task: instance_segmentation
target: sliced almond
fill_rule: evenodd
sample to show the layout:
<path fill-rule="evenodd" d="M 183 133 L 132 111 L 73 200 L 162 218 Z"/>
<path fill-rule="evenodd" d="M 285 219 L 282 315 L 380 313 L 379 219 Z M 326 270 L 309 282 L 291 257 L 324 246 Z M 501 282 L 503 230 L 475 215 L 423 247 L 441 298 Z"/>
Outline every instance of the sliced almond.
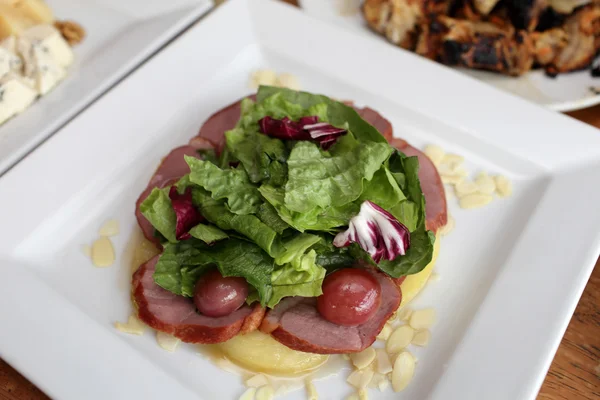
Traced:
<path fill-rule="evenodd" d="M 454 229 L 455 225 L 455 220 L 452 216 L 448 214 L 447 219 L 447 223 L 442 227 L 438 230 L 438 233 L 443 236 L 447 235 Z"/>
<path fill-rule="evenodd" d="M 473 182 L 469 180 L 464 180 L 455 185 L 455 190 L 457 197 L 461 198 L 463 196 L 478 192 L 479 188 L 478 185 Z"/>
<path fill-rule="evenodd" d="M 287 73 L 283 73 L 278 76 L 276 85 L 280 87 L 282 87 L 294 90 L 300 90 L 300 84 L 296 76 Z"/>
<path fill-rule="evenodd" d="M 84 244 L 81 249 L 82 249 L 83 254 L 88 257 L 91 258 L 92 253 L 91 246 L 87 244 Z"/>
<path fill-rule="evenodd" d="M 257 389 L 255 388 L 248 388 L 242 395 L 239 399 L 240 400 L 254 400 Z"/>
<path fill-rule="evenodd" d="M 378 387 L 378 389 L 382 392 L 384 392 L 389 387 L 390 383 L 390 382 L 386 375 L 385 378 L 387 379 L 383 379 L 379 382 Z"/>
<path fill-rule="evenodd" d="M 494 177 L 494 179 L 496 186 L 496 190 L 497 194 L 501 197 L 508 197 L 512 195 L 512 184 L 510 180 L 503 176 L 499 175 Z"/>
<path fill-rule="evenodd" d="M 375 372 L 371 369 L 363 369 L 361 370 L 356 370 L 351 373 L 347 379 L 347 382 L 354 387 L 358 389 L 362 389 L 368 386 Z"/>
<path fill-rule="evenodd" d="M 378 334 L 376 338 L 379 340 L 383 340 L 383 341 L 387 340 L 392 332 L 393 329 L 392 329 L 391 325 L 390 325 L 386 323 L 383 328 L 381 332 Z"/>
<path fill-rule="evenodd" d="M 136 335 L 142 335 L 147 327 L 134 315 L 128 317 L 128 322 L 124 324 L 120 322 L 115 322 L 115 328 L 121 332 Z"/>
<path fill-rule="evenodd" d="M 360 389 L 358 392 L 358 396 L 359 400 L 367 400 L 369 399 L 368 392 L 366 389 Z"/>
<path fill-rule="evenodd" d="M 114 219 L 113 219 L 106 221 L 101 227 L 98 234 L 101 236 L 106 236 L 108 237 L 118 235 L 119 231 L 119 224 L 118 220 Z"/>
<path fill-rule="evenodd" d="M 478 187 L 480 192 L 482 193 L 489 194 L 493 194 L 496 189 L 496 185 L 494 179 L 491 177 L 486 173 L 480 173 L 476 179 L 475 178 L 475 183 Z"/>
<path fill-rule="evenodd" d="M 245 381 L 245 385 L 248 387 L 255 388 L 259 388 L 261 387 L 269 384 L 269 381 L 265 375 L 261 374 L 258 374 L 251 377 Z"/>
<path fill-rule="evenodd" d="M 405 389 L 408 385 L 412 379 L 414 375 L 415 364 L 415 360 L 411 353 L 405 351 L 400 353 L 396 359 L 394 364 L 391 381 L 392 381 L 392 387 L 395 392 L 399 392 Z"/>
<path fill-rule="evenodd" d="M 392 333 L 386 342 L 386 351 L 393 354 L 399 352 L 408 346 L 411 342 L 413 338 L 414 334 L 414 330 L 411 326 L 407 325 L 402 325 L 392 332 Z"/>
<path fill-rule="evenodd" d="M 488 204 L 493 200 L 492 196 L 488 194 L 477 193 L 473 194 L 467 195 L 461 198 L 459 202 L 461 208 L 466 209 L 470 209 L 479 208 L 484 206 Z"/>
<path fill-rule="evenodd" d="M 181 340 L 180 339 L 166 333 L 157 330 L 156 335 L 156 339 L 159 346 L 165 350 L 170 352 L 174 352 L 179 344 Z"/>
<path fill-rule="evenodd" d="M 450 153 L 446 153 L 443 158 L 441 162 L 444 164 L 447 164 L 454 168 L 463 163 L 464 161 L 464 157 L 459 155 Z"/>
<path fill-rule="evenodd" d="M 370 347 L 359 353 L 350 354 L 350 358 L 352 362 L 357 369 L 362 369 L 368 367 L 374 360 L 376 356 L 376 352 L 374 348 Z"/>
<path fill-rule="evenodd" d="M 318 400 L 319 397 L 316 388 L 312 382 L 313 381 L 307 380 L 306 383 L 307 395 L 308 395 L 307 399 L 310 400 Z"/>
<path fill-rule="evenodd" d="M 360 400 L 359 397 L 358 393 L 354 393 L 350 395 L 345 399 L 348 400 Z"/>
<path fill-rule="evenodd" d="M 274 388 L 270 385 L 266 385 L 257 389 L 255 396 L 255 400 L 272 400 L 274 397 Z"/>
<path fill-rule="evenodd" d="M 424 152 L 429 158 L 433 163 L 435 166 L 439 165 L 442 161 L 445 155 L 445 153 L 443 149 L 439 146 L 435 145 L 429 145 L 425 147 Z"/>
<path fill-rule="evenodd" d="M 376 349 L 376 371 L 381 374 L 386 374 L 392 371 L 392 365 L 387 352 L 381 348 Z"/>
<path fill-rule="evenodd" d="M 249 85 L 251 88 L 256 89 L 261 85 L 275 86 L 277 80 L 277 76 L 274 70 L 267 69 L 259 70 L 254 72 L 251 77 Z"/>
<path fill-rule="evenodd" d="M 457 184 L 463 181 L 466 178 L 462 175 L 456 174 L 455 173 L 449 174 L 444 174 L 440 173 L 441 179 L 443 183 L 456 185 Z"/>
<path fill-rule="evenodd" d="M 412 309 L 405 307 L 403 307 L 397 311 L 397 318 L 402 321 L 405 321 L 409 319 L 411 314 L 412 314 Z"/>
<path fill-rule="evenodd" d="M 91 252 L 91 256 L 93 264 L 97 267 L 107 267 L 113 265 L 115 261 L 115 251 L 112 243 L 109 238 L 105 237 L 99 237 L 92 245 Z"/>
<path fill-rule="evenodd" d="M 431 335 L 429 330 L 425 329 L 423 329 L 415 332 L 415 334 L 411 343 L 412 344 L 417 346 L 424 347 L 428 345 L 430 338 Z"/>
<path fill-rule="evenodd" d="M 431 308 L 426 309 L 418 310 L 413 312 L 409 321 L 409 325 L 416 330 L 428 329 L 432 326 L 435 321 L 436 317 L 435 309 Z"/>

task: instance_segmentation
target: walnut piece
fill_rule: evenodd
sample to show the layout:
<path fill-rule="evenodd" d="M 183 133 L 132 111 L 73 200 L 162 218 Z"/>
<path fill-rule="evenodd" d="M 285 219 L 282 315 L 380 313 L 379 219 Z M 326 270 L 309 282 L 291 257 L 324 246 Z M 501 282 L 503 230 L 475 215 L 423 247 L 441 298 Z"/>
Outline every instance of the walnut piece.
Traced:
<path fill-rule="evenodd" d="M 84 38 L 86 34 L 85 29 L 79 24 L 73 21 L 68 20 L 62 21 L 54 21 L 54 25 L 59 31 L 64 38 L 69 44 L 69 45 L 73 46 L 81 42 Z"/>

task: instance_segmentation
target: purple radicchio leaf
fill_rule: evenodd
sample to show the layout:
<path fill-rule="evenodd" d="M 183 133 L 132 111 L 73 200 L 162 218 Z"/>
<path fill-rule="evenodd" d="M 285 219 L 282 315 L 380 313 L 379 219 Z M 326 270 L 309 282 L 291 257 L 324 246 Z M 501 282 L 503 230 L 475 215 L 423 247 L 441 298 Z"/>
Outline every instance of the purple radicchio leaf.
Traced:
<path fill-rule="evenodd" d="M 377 263 L 383 259 L 390 260 L 394 260 L 397 256 L 405 254 L 410 244 L 410 234 L 408 229 L 391 214 L 376 204 L 370 201 L 366 201 L 362 203 L 359 213 L 349 221 L 349 225 L 347 230 L 339 233 L 335 236 L 333 243 L 336 247 L 345 247 L 355 242 L 373 258 Z"/>

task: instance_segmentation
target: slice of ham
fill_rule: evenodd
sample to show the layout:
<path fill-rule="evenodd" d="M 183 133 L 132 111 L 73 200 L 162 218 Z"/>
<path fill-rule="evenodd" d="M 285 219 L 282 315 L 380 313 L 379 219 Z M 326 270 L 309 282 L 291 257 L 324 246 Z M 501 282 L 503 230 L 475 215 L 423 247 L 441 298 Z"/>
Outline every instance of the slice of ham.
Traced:
<path fill-rule="evenodd" d="M 422 190 L 425 197 L 426 205 L 426 226 L 428 230 L 432 230 L 435 234 L 440 227 L 447 225 L 447 207 L 444 187 L 438 172 L 434 164 L 424 153 L 412 146 L 402 139 L 395 138 L 390 142 L 393 146 L 408 156 L 417 156 L 420 164 L 419 175 Z"/>
<path fill-rule="evenodd" d="M 265 309 L 258 304 L 251 306 L 245 305 L 227 316 L 215 318 L 202 315 L 197 312 L 192 300 L 188 298 L 174 294 L 158 286 L 153 279 L 153 275 L 159 256 L 157 255 L 139 267 L 133 276 L 132 287 L 134 302 L 138 310 L 139 319 L 154 329 L 170 334 L 186 342 L 207 344 L 224 342 L 241 332 L 246 333 L 257 329 L 263 319 Z"/>
<path fill-rule="evenodd" d="M 158 246 L 160 246 L 159 240 L 154 235 L 154 228 L 141 212 L 139 208 L 141 204 L 152 191 L 155 188 L 162 188 L 170 185 L 176 182 L 181 177 L 190 172 L 189 168 L 184 159 L 184 155 L 200 158 L 198 151 L 200 144 L 209 145 L 208 141 L 197 141 L 195 146 L 188 145 L 179 147 L 174 149 L 164 158 L 152 177 L 146 188 L 139 197 L 136 203 L 136 208 L 135 212 L 138 223 L 145 237 Z"/>
<path fill-rule="evenodd" d="M 273 309 L 268 311 L 260 328 L 265 333 L 269 333 L 279 342 L 292 349 L 305 352 L 323 354 L 335 354 L 360 352 L 368 347 L 373 343 L 387 321 L 400 305 L 401 297 L 401 292 L 399 288 L 387 275 L 373 270 L 369 270 L 376 278 L 381 286 L 381 304 L 378 310 L 366 323 L 352 327 L 337 325 L 325 320 L 319 313 L 316 306 L 316 298 L 294 297 L 285 298 Z"/>

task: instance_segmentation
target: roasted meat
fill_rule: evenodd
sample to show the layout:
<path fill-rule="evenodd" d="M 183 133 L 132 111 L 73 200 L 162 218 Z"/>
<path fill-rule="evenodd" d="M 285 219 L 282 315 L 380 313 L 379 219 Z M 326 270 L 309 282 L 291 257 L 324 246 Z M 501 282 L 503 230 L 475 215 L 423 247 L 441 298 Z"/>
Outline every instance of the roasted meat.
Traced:
<path fill-rule="evenodd" d="M 547 0 L 504 0 L 503 2 L 507 8 L 509 17 L 516 29 L 522 29 L 532 31 L 537 27 L 540 18 L 547 5 Z"/>
<path fill-rule="evenodd" d="M 473 0 L 473 5 L 476 10 L 481 14 L 484 15 L 488 15 L 494 8 L 499 2 L 501 0 Z"/>
<path fill-rule="evenodd" d="M 547 67 L 547 72 L 552 75 L 581 69 L 589 67 L 593 61 L 600 47 L 600 6 L 594 5 L 590 5 L 580 9 L 574 14 L 567 19 L 563 28 L 568 38 L 568 44 L 561 50 L 553 61 Z"/>
<path fill-rule="evenodd" d="M 427 24 L 431 16 L 439 14 L 447 14 L 455 0 L 365 0 L 362 8 L 364 16 L 370 28 L 382 34 L 391 42 L 406 49 L 414 49 L 417 43 L 418 35 L 418 28 L 420 24 Z"/>
<path fill-rule="evenodd" d="M 535 63 L 540 66 L 546 66 L 554 61 L 556 58 L 568 44 L 568 34 L 561 28 L 556 28 L 541 32 L 534 32 L 530 35 L 533 43 Z"/>
<path fill-rule="evenodd" d="M 520 75 L 530 70 L 533 63 L 532 48 L 531 40 L 526 31 L 519 31 L 515 33 L 501 29 L 491 23 L 483 22 L 472 22 L 444 17 L 440 17 L 440 21 L 448 28 L 448 32 L 443 36 L 443 43 L 440 56 L 440 60 L 446 64 L 498 72 L 513 75 Z"/>

